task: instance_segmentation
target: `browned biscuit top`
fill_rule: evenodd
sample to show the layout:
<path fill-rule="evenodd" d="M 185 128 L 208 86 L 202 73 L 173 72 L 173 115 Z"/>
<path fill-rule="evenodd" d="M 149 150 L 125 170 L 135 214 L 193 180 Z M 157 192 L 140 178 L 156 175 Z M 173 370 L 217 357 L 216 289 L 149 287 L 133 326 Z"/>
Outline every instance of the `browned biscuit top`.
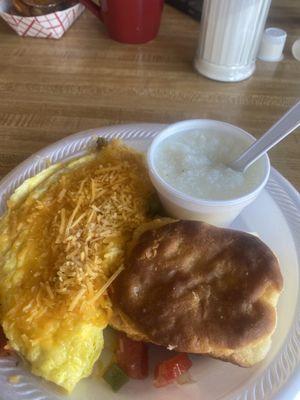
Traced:
<path fill-rule="evenodd" d="M 112 286 L 112 299 L 117 308 L 129 318 L 142 333 L 155 343 L 166 346 L 175 346 L 178 351 L 193 352 L 208 352 L 211 347 L 235 349 L 256 342 L 272 333 L 276 323 L 276 311 L 275 306 L 278 295 L 282 288 L 282 278 L 277 259 L 269 248 L 257 237 L 241 232 L 213 227 L 204 223 L 192 221 L 178 221 L 143 233 L 140 237 L 128 258 L 125 270 L 121 273 Z"/>

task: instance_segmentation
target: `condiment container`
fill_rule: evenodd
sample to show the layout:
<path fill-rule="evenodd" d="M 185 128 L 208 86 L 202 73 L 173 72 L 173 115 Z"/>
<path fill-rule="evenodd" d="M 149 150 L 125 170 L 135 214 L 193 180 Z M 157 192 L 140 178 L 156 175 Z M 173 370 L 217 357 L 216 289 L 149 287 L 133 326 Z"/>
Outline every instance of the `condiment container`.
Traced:
<path fill-rule="evenodd" d="M 291 50 L 293 55 L 296 60 L 300 61 L 300 38 L 299 38 L 293 43 L 292 48 Z"/>
<path fill-rule="evenodd" d="M 287 34 L 284 30 L 274 27 L 269 27 L 264 31 L 259 51 L 258 58 L 263 61 L 274 62 L 281 61 L 283 58 L 283 51 L 287 36 Z"/>
<path fill-rule="evenodd" d="M 270 6 L 271 0 L 204 0 L 200 30 L 199 44 L 195 60 L 195 67 L 200 74 L 212 79 L 222 81 L 238 81 L 243 80 L 251 76 L 255 69 L 255 62 L 259 47 L 263 31 Z"/>
<path fill-rule="evenodd" d="M 210 200 L 193 197 L 182 192 L 176 189 L 164 180 L 159 174 L 155 165 L 154 158 L 156 150 L 163 140 L 179 132 L 186 132 L 195 129 L 202 131 L 206 129 L 213 129 L 220 135 L 231 135 L 238 140 L 242 140 L 249 145 L 255 141 L 254 137 L 240 128 L 224 122 L 211 120 L 189 120 L 176 123 L 163 130 L 153 141 L 148 151 L 147 158 L 150 178 L 157 191 L 163 206 L 170 216 L 181 219 L 196 220 L 202 221 L 223 227 L 229 226 L 245 207 L 254 201 L 267 183 L 270 171 L 270 163 L 267 155 L 262 156 L 263 162 L 262 178 L 254 189 L 250 192 L 240 197 L 227 200 Z"/>

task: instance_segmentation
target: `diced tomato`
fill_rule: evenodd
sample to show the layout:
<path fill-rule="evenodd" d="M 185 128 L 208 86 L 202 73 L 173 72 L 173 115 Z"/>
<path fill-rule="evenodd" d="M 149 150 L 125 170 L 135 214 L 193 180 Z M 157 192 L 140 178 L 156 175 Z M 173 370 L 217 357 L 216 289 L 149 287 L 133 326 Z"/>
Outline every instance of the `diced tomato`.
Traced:
<path fill-rule="evenodd" d="M 181 375 L 190 369 L 192 365 L 191 361 L 186 354 L 179 354 L 168 360 L 163 361 L 156 365 L 155 371 L 155 375 L 154 386 L 158 387 L 162 387 L 167 385 L 173 382 Z"/>
<path fill-rule="evenodd" d="M 133 340 L 129 338 L 123 333 L 119 333 L 117 350 L 116 355 L 117 363 L 124 371 L 130 378 L 137 379 L 145 379 L 148 375 L 148 350 L 146 344 L 142 342 L 138 342 Z"/>
<path fill-rule="evenodd" d="M 0 356 L 6 356 L 10 354 L 9 350 L 6 349 L 8 342 L 7 338 L 6 338 L 2 328 L 0 325 Z"/>

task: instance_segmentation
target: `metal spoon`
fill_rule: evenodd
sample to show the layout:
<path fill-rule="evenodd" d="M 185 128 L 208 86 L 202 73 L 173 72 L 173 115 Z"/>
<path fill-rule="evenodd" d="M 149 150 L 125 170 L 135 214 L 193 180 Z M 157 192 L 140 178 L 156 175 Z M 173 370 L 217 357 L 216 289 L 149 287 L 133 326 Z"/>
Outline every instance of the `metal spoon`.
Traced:
<path fill-rule="evenodd" d="M 240 157 L 229 164 L 231 168 L 238 171 L 243 172 L 253 163 L 260 157 L 282 140 L 299 126 L 300 126 L 300 101 L 299 101 L 270 128 L 260 139 L 255 141 Z"/>

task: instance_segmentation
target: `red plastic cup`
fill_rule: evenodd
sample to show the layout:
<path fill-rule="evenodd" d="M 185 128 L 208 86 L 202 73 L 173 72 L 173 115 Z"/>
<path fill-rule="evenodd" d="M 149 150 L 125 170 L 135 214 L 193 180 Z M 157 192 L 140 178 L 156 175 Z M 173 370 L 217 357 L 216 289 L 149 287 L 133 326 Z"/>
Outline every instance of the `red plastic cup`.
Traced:
<path fill-rule="evenodd" d="M 113 39 L 119 42 L 133 44 L 138 44 L 148 42 L 156 37 L 159 29 L 164 0 L 101 0 L 101 6 L 97 6 L 92 0 L 79 0 L 103 22 L 107 29 L 109 36 Z"/>

